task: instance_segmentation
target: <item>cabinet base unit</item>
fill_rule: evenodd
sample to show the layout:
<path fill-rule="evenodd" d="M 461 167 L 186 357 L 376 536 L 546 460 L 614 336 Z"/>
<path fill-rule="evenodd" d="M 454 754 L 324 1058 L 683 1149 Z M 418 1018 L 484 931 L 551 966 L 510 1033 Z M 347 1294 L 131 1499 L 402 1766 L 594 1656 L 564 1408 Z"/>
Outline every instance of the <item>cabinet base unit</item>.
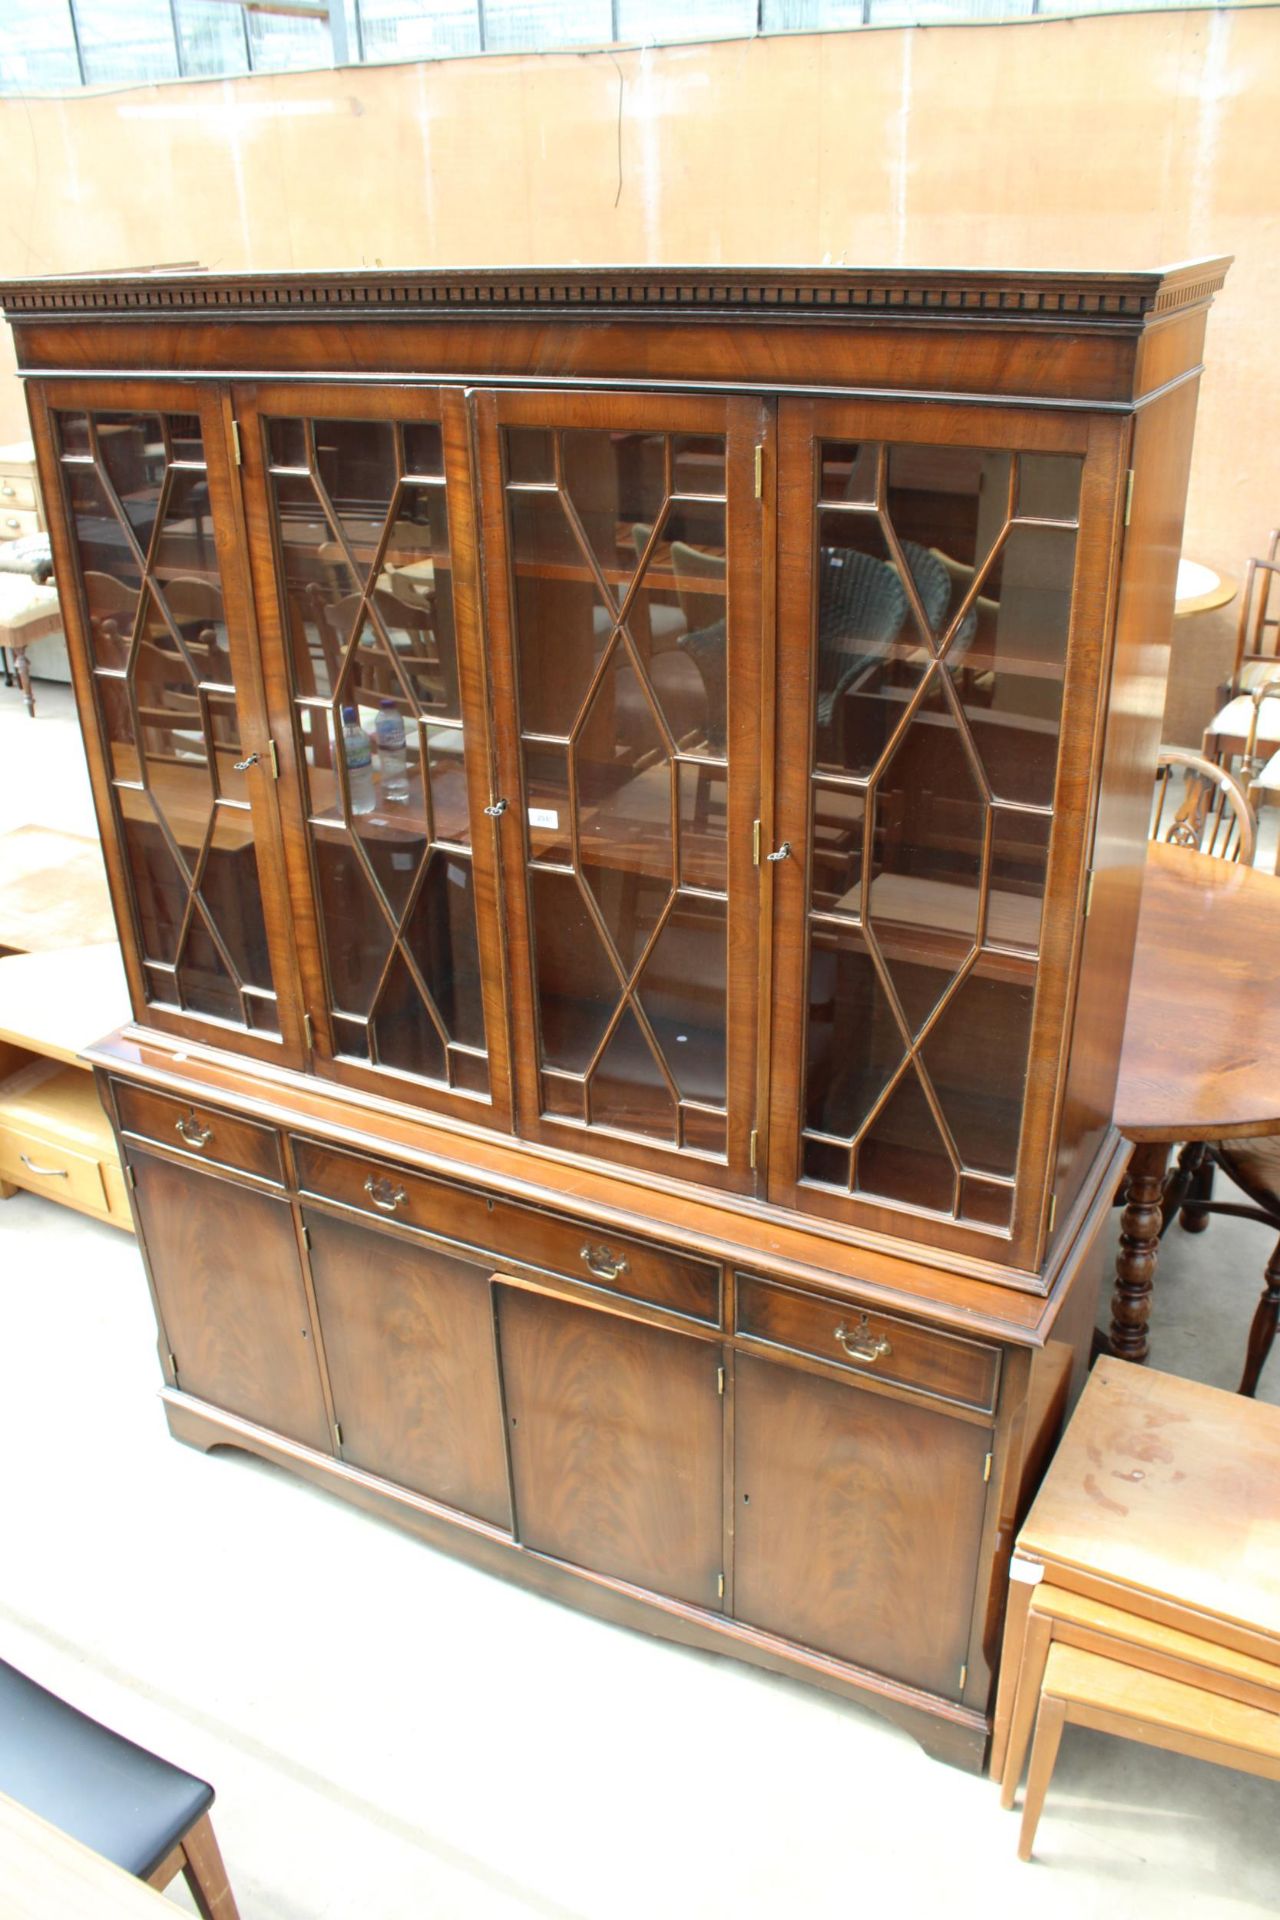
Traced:
<path fill-rule="evenodd" d="M 1195 412 L 1209 310 L 1228 261 L 1128 273 L 715 268 L 76 277 L 0 284 L 28 406 L 133 1019 L 91 1050 L 151 1283 L 169 1423 L 182 1440 L 263 1453 L 475 1562 L 617 1620 L 811 1681 L 898 1720 L 934 1752 L 978 1769 L 986 1747 L 1011 1541 L 1086 1368 L 1124 1152 L 1110 1123 L 1137 924 Z"/>

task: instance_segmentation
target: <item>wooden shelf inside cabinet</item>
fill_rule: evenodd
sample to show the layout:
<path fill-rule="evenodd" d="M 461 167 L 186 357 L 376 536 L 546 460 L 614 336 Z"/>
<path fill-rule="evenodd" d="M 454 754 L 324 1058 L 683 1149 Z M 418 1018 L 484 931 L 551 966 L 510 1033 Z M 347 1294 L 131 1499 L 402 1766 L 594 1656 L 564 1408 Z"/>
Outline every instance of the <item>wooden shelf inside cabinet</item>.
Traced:
<path fill-rule="evenodd" d="M 23 1188 L 130 1231 L 132 1224 L 119 1155 L 90 1071 L 79 1062 L 79 1050 L 119 1024 L 128 1011 L 128 993 L 117 946 L 104 944 L 43 954 L 18 954 L 0 960 L 0 1194 Z"/>

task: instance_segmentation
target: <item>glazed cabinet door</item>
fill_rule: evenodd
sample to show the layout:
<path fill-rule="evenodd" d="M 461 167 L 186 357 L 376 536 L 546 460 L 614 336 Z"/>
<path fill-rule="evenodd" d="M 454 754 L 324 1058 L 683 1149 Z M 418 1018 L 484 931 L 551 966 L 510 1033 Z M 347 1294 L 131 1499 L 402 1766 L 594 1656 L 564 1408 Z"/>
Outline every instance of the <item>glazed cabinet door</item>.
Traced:
<path fill-rule="evenodd" d="M 757 401 L 638 395 L 487 393 L 476 397 L 485 558 L 521 1132 L 540 1141 L 710 1183 L 749 1189 L 755 1106 L 758 898 L 752 822 L 758 814 L 760 701 L 766 635 L 761 592 L 765 509 L 756 488 L 769 417 Z"/>
<path fill-rule="evenodd" d="M 1034 1269 L 1050 1207 L 1047 1173 L 1083 906 L 1084 863 L 1119 495 L 1115 437 L 1082 417 L 976 408 L 791 400 L 779 406 L 779 689 L 775 834 L 790 841 L 793 857 L 773 869 L 774 970 L 769 1197 L 858 1226 Z"/>
<path fill-rule="evenodd" d="M 963 1693 L 986 1495 L 985 1470 L 991 1432 L 924 1403 L 918 1405 L 741 1352 L 734 1358 L 734 1615 L 746 1623 L 927 1691 L 956 1699 Z"/>
<path fill-rule="evenodd" d="M 506 1024 L 495 880 L 496 824 L 484 811 L 490 800 L 484 660 L 478 623 L 468 421 L 463 395 L 431 388 L 290 385 L 234 391 L 270 707 L 282 744 L 288 837 L 306 999 L 317 1070 L 334 1079 L 403 1100 L 509 1126 Z"/>
<path fill-rule="evenodd" d="M 343 1459 L 399 1485 L 503 1527 L 510 1527 L 510 1508 L 488 1268 L 425 1243 L 417 1244 L 309 1210 L 304 1215 L 313 1285 Z"/>
<path fill-rule="evenodd" d="M 208 387 L 144 381 L 42 383 L 32 389 L 31 406 L 59 586 L 113 894 L 136 1015 L 152 1026 L 289 1064 L 302 1062 L 302 1038 L 270 745 L 262 701 L 225 396 Z"/>
<path fill-rule="evenodd" d="M 723 1572 L 722 1346 L 499 1281 L 495 1288 L 517 1539 L 535 1551 L 701 1606 L 720 1610 Z"/>
<path fill-rule="evenodd" d="M 184 1392 L 315 1449 L 332 1452 L 330 1431 L 291 1209 L 287 1200 L 131 1147 L 126 1154 L 133 1178 L 133 1199 L 166 1351 L 171 1354 L 174 1382 Z"/>

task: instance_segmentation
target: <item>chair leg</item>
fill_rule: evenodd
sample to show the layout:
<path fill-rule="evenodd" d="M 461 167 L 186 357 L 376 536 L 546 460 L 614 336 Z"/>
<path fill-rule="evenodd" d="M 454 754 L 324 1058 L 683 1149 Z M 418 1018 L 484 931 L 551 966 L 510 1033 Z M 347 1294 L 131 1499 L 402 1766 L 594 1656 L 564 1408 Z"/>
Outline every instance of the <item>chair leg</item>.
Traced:
<path fill-rule="evenodd" d="M 184 1857 L 183 1875 L 203 1920 L 239 1920 L 238 1912 L 217 1844 L 210 1819 L 206 1813 L 185 1835 L 181 1844 Z"/>
<path fill-rule="evenodd" d="M 1244 1369 L 1238 1393 L 1248 1397 L 1255 1395 L 1261 1372 L 1275 1339 L 1280 1318 L 1280 1242 L 1278 1242 L 1266 1267 L 1264 1290 L 1259 1301 L 1250 1329 Z"/>
<path fill-rule="evenodd" d="M 1035 1837 L 1047 1790 L 1055 1765 L 1066 1714 L 1066 1703 L 1050 1696 L 1042 1696 L 1038 1713 L 1018 1847 L 1018 1857 L 1025 1861 L 1030 1860 Z"/>
<path fill-rule="evenodd" d="M 1210 1214 L 1204 1208 L 1212 1198 L 1216 1168 L 1211 1153 L 1202 1149 L 1203 1156 L 1193 1172 L 1179 1218 L 1179 1224 L 1182 1230 L 1189 1233 L 1203 1232 L 1209 1224 Z"/>
<path fill-rule="evenodd" d="M 1052 1634 L 1050 1621 L 1033 1610 L 1028 1619 L 1017 1682 L 1017 1690 L 1009 1735 L 1002 1781 L 1001 1804 L 1006 1810 L 1013 1807 L 1021 1778 L 1043 1680 Z"/>

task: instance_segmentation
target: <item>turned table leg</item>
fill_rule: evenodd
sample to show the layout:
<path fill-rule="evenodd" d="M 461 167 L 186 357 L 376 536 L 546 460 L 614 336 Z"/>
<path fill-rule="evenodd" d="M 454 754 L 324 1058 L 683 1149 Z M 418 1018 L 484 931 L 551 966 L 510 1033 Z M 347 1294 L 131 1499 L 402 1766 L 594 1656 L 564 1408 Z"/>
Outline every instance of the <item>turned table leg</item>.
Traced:
<path fill-rule="evenodd" d="M 14 645 L 12 650 L 15 667 L 29 717 L 35 717 L 35 703 L 25 645 Z"/>
<path fill-rule="evenodd" d="M 1136 1147 L 1130 1164 L 1121 1223 L 1110 1333 L 1111 1350 L 1116 1356 L 1139 1363 L 1148 1357 L 1147 1325 L 1163 1217 L 1163 1193 L 1170 1148 L 1166 1142 L 1142 1142 Z"/>

